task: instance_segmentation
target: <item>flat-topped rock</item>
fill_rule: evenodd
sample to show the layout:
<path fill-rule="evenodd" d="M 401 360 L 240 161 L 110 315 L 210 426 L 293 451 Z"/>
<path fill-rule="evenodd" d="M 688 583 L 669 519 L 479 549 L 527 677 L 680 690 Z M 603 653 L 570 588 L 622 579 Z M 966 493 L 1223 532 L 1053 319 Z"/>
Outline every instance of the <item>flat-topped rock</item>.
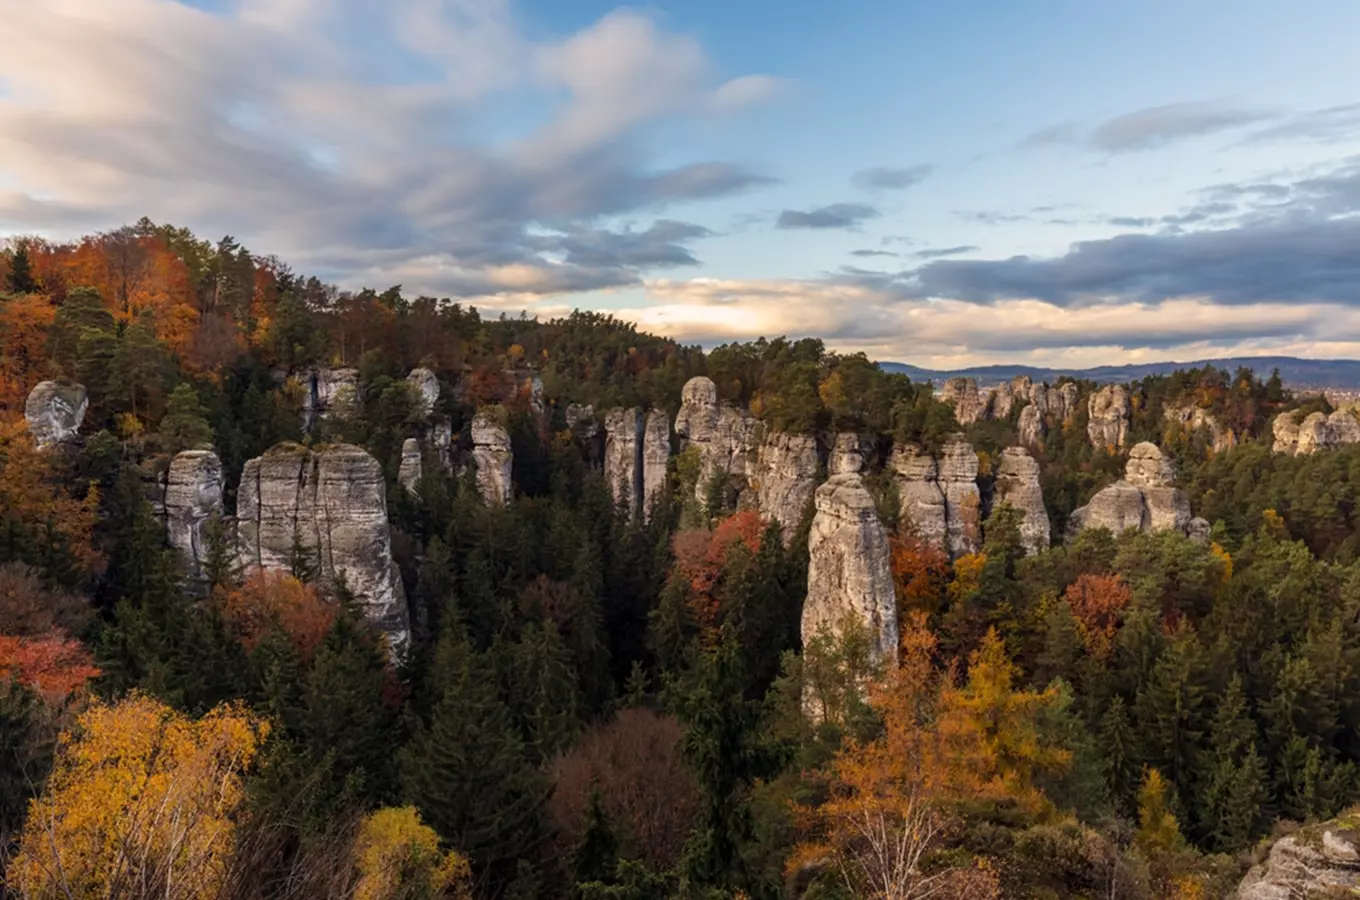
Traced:
<path fill-rule="evenodd" d="M 946 500 L 947 548 L 952 558 L 977 552 L 981 544 L 981 498 L 976 479 L 979 471 L 978 458 L 973 446 L 960 435 L 955 435 L 946 442 L 942 449 L 938 468 L 940 486 Z"/>
<path fill-rule="evenodd" d="M 755 481 L 758 507 L 762 517 L 779 523 L 786 543 L 796 531 L 801 522 L 816 489 L 820 463 L 816 437 L 805 434 L 771 433 L 758 448 Z"/>
<path fill-rule="evenodd" d="M 1097 449 L 1120 450 L 1124 448 L 1131 415 L 1130 397 L 1124 385 L 1104 385 L 1092 394 L 1088 401 L 1088 419 L 1087 430 L 1090 444 Z"/>
<path fill-rule="evenodd" d="M 1009 447 L 1002 452 L 996 474 L 994 504 L 1010 504 L 1021 513 L 1020 532 L 1021 540 L 1027 554 L 1033 555 L 1049 548 L 1051 539 L 1051 528 L 1042 493 L 1039 463 L 1022 447 Z"/>
<path fill-rule="evenodd" d="M 641 408 L 611 408 L 604 413 L 605 444 L 604 461 L 604 476 L 616 504 L 627 504 L 630 516 L 636 518 L 642 495 L 642 440 L 645 421 Z"/>
<path fill-rule="evenodd" d="M 1073 512 L 1069 520 L 1069 535 L 1087 528 L 1106 528 L 1116 534 L 1130 528 L 1152 532 L 1173 530 L 1184 534 L 1188 533 L 1192 517 L 1188 497 L 1176 484 L 1174 465 L 1157 446 L 1149 442 L 1141 442 L 1132 448 L 1123 479 L 1097 492 L 1088 505 Z"/>
<path fill-rule="evenodd" d="M 199 581 L 203 574 L 203 565 L 208 549 L 203 527 L 213 516 L 222 514 L 223 466 L 217 454 L 210 450 L 186 450 L 175 455 L 166 473 L 162 506 L 166 521 L 167 543 L 178 551 L 191 580 Z"/>
<path fill-rule="evenodd" d="M 511 442 L 508 432 L 494 412 L 484 409 L 474 417 L 471 427 L 471 434 L 478 489 L 484 503 L 489 506 L 506 505 L 512 496 L 512 476 L 513 456 Z"/>
<path fill-rule="evenodd" d="M 943 550 L 947 547 L 948 526 L 945 496 L 939 482 L 938 462 L 916 444 L 895 444 L 889 463 L 895 478 L 899 500 L 899 518 L 922 541 Z"/>
<path fill-rule="evenodd" d="M 641 451 L 642 512 L 645 519 L 649 519 L 656 503 L 665 490 L 668 464 L 671 450 L 671 431 L 670 418 L 664 410 L 652 409 L 647 414 L 644 427 Z"/>

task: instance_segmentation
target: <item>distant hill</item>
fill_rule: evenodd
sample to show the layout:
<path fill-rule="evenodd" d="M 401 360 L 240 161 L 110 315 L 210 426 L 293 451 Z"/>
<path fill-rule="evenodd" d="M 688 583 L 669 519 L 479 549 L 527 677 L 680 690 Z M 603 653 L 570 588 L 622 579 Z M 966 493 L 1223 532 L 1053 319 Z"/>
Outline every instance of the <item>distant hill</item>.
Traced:
<path fill-rule="evenodd" d="M 906 374 L 914 380 L 930 380 L 938 382 L 951 377 L 975 377 L 981 386 L 1007 381 L 1018 375 L 1028 375 L 1036 381 L 1052 381 L 1063 376 L 1106 382 L 1124 382 L 1152 375 L 1168 374 L 1176 370 L 1210 365 L 1233 372 L 1239 367 L 1248 367 L 1264 377 L 1277 368 L 1285 385 L 1298 388 L 1339 389 L 1360 389 L 1360 360 L 1327 360 L 1277 356 L 1260 356 L 1095 367 L 1084 369 L 1063 369 L 1016 365 L 990 365 L 950 371 L 929 370 L 903 363 L 883 362 L 879 364 L 884 370 Z"/>

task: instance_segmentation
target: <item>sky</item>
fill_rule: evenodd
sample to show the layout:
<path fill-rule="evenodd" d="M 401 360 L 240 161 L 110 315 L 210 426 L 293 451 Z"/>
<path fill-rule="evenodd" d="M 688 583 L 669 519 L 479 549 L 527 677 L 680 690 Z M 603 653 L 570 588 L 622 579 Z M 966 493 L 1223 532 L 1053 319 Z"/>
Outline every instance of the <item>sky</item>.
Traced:
<path fill-rule="evenodd" d="M 346 288 L 402 286 L 405 294 L 455 298 L 488 312 L 556 316 L 577 308 L 611 311 L 649 331 L 704 345 L 763 336 L 821 337 L 830 348 L 935 368 L 1013 362 L 1068 367 L 1237 355 L 1360 356 L 1360 5 L 1350 0 L 1141 0 L 986 0 L 949 4 L 911 0 L 673 0 L 642 6 L 560 0 L 0 0 L 0 237 L 37 234 L 58 241 L 151 217 L 215 239 L 223 235 Z"/>

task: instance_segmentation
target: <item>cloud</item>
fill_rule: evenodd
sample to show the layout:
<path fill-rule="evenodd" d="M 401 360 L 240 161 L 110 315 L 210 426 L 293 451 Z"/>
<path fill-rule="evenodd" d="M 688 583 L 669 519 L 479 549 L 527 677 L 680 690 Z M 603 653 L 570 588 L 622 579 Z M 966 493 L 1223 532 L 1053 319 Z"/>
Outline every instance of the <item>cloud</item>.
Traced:
<path fill-rule="evenodd" d="M 775 226 L 781 229 L 849 229 L 858 226 L 861 222 L 878 216 L 879 212 L 875 207 L 863 204 L 851 203 L 839 203 L 807 211 L 785 210 L 780 213 Z"/>
<path fill-rule="evenodd" d="M 910 254 L 919 259 L 932 259 L 957 255 L 978 251 L 980 248 L 974 245 L 961 245 L 952 247 L 920 250 Z"/>
<path fill-rule="evenodd" d="M 895 252 L 876 249 L 858 249 L 851 251 L 851 256 L 864 257 L 896 257 L 901 255 Z"/>
<path fill-rule="evenodd" d="M 1282 118 L 1274 124 L 1255 131 L 1247 136 L 1247 142 L 1262 142 L 1297 140 L 1303 139 L 1315 142 L 1330 143 L 1353 140 L 1360 125 L 1360 102 L 1300 113 Z"/>
<path fill-rule="evenodd" d="M 934 166 L 929 164 L 920 164 L 913 166 L 900 168 L 882 167 L 868 168 L 855 173 L 852 177 L 852 183 L 861 188 L 872 190 L 902 190 L 913 186 L 925 180 L 934 171 Z"/>
<path fill-rule="evenodd" d="M 691 243 L 704 235 L 664 218 L 667 207 L 758 188 L 772 179 L 729 161 L 698 158 L 659 166 L 644 137 L 654 123 L 737 109 L 770 97 L 778 84 L 758 72 L 720 79 L 697 40 L 664 30 L 651 16 L 617 11 L 561 39 L 539 40 L 528 35 L 505 0 L 406 0 L 377 6 L 358 0 L 239 0 L 210 12 L 171 0 L 65 0 L 12 5 L 0 24 L 0 230 L 41 231 L 60 238 L 149 216 L 213 235 L 231 233 L 257 249 L 275 252 L 299 268 L 352 286 L 394 278 L 413 290 L 446 290 L 459 296 L 550 292 L 635 284 L 650 269 L 694 264 Z M 488 129 L 506 110 L 508 97 L 526 114 L 509 128 Z M 642 221 L 620 230 L 619 220 Z"/>
<path fill-rule="evenodd" d="M 1019 223 L 1033 220 L 1032 216 L 1021 214 L 1012 214 L 993 211 L 960 210 L 952 212 L 954 216 L 962 220 L 981 224 L 994 225 Z"/>
<path fill-rule="evenodd" d="M 1079 144 L 1110 153 L 1120 153 L 1147 150 L 1180 140 L 1204 136 L 1223 131 L 1242 128 L 1277 118 L 1277 114 L 1266 111 L 1232 107 L 1219 102 L 1195 101 L 1168 104 L 1140 109 L 1111 118 L 1088 130 L 1076 123 L 1064 122 L 1040 129 L 1020 141 L 1020 147 L 1039 147 L 1058 144 Z"/>

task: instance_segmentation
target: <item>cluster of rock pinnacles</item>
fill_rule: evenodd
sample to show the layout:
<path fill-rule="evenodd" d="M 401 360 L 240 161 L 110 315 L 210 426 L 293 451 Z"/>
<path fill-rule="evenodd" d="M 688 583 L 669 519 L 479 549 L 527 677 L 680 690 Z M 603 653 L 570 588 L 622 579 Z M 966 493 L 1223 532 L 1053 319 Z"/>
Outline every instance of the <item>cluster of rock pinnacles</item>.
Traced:
<path fill-rule="evenodd" d="M 664 410 L 633 408 L 603 410 L 573 404 L 564 409 L 567 425 L 601 467 L 614 496 L 636 517 L 647 517 L 666 483 L 668 461 L 676 448 L 697 456 L 696 502 L 703 504 L 714 476 L 723 476 L 738 489 L 738 503 L 781 525 L 786 540 L 797 532 L 811 503 L 809 589 L 803 612 L 804 638 L 836 628 L 848 614 L 866 625 L 881 656 L 890 657 L 897 631 L 887 534 L 865 476 L 877 471 L 895 486 L 899 517 L 923 540 L 956 557 L 979 550 L 986 509 L 1004 503 L 1019 511 L 1021 539 L 1028 554 L 1050 546 L 1050 523 L 1039 482 L 1039 464 L 1029 451 L 1041 447 L 1050 429 L 1072 424 L 1079 406 L 1076 384 L 1040 385 L 1023 376 L 986 393 L 971 379 L 949 379 L 939 393 L 962 423 L 1009 417 L 1017 405 L 1021 445 L 1006 448 L 993 463 L 991 496 L 979 492 L 979 456 L 961 434 L 953 436 L 934 454 L 913 443 L 897 443 L 885 452 L 866 435 L 769 433 L 748 410 L 720 401 L 714 382 L 702 375 L 687 382 L 674 420 Z M 322 578 L 341 579 L 386 637 L 394 655 L 403 656 L 411 638 L 406 599 L 391 549 L 385 481 L 379 462 L 358 446 L 281 444 L 244 464 L 234 524 L 236 550 L 245 565 L 287 571 L 300 547 L 312 557 Z M 1102 489 L 1069 517 L 1069 535 L 1085 528 L 1173 530 L 1207 540 L 1209 523 L 1193 517 L 1170 461 L 1150 442 L 1130 447 L 1124 478 Z M 205 524 L 222 512 L 223 465 L 211 448 L 177 453 L 156 482 L 155 502 L 166 523 L 168 542 L 182 554 L 191 577 L 199 577 L 206 549 Z M 435 413 L 441 385 L 434 373 L 421 367 L 407 378 L 427 425 L 402 446 L 398 483 L 415 493 L 427 464 L 453 471 L 458 460 L 449 421 Z M 506 504 L 512 495 L 512 446 L 505 424 L 494 407 L 477 413 L 468 430 L 478 491 L 487 505 Z M 85 388 L 66 382 L 43 382 L 32 390 L 24 411 L 36 443 L 47 448 L 75 439 L 87 406 Z M 1284 414 L 1274 424 L 1276 452 L 1305 453 L 1360 439 L 1360 424 L 1348 413 Z M 317 368 L 290 375 L 302 393 L 302 427 L 309 432 L 328 417 L 348 415 L 359 382 L 356 370 Z M 1110 384 L 1087 397 L 1087 437 L 1093 445 L 1122 453 L 1131 416 L 1127 388 Z M 1201 410 L 1188 408 L 1166 413 L 1188 427 L 1207 428 L 1216 447 L 1236 441 Z M 530 409 L 544 414 L 541 382 L 530 383 Z"/>

